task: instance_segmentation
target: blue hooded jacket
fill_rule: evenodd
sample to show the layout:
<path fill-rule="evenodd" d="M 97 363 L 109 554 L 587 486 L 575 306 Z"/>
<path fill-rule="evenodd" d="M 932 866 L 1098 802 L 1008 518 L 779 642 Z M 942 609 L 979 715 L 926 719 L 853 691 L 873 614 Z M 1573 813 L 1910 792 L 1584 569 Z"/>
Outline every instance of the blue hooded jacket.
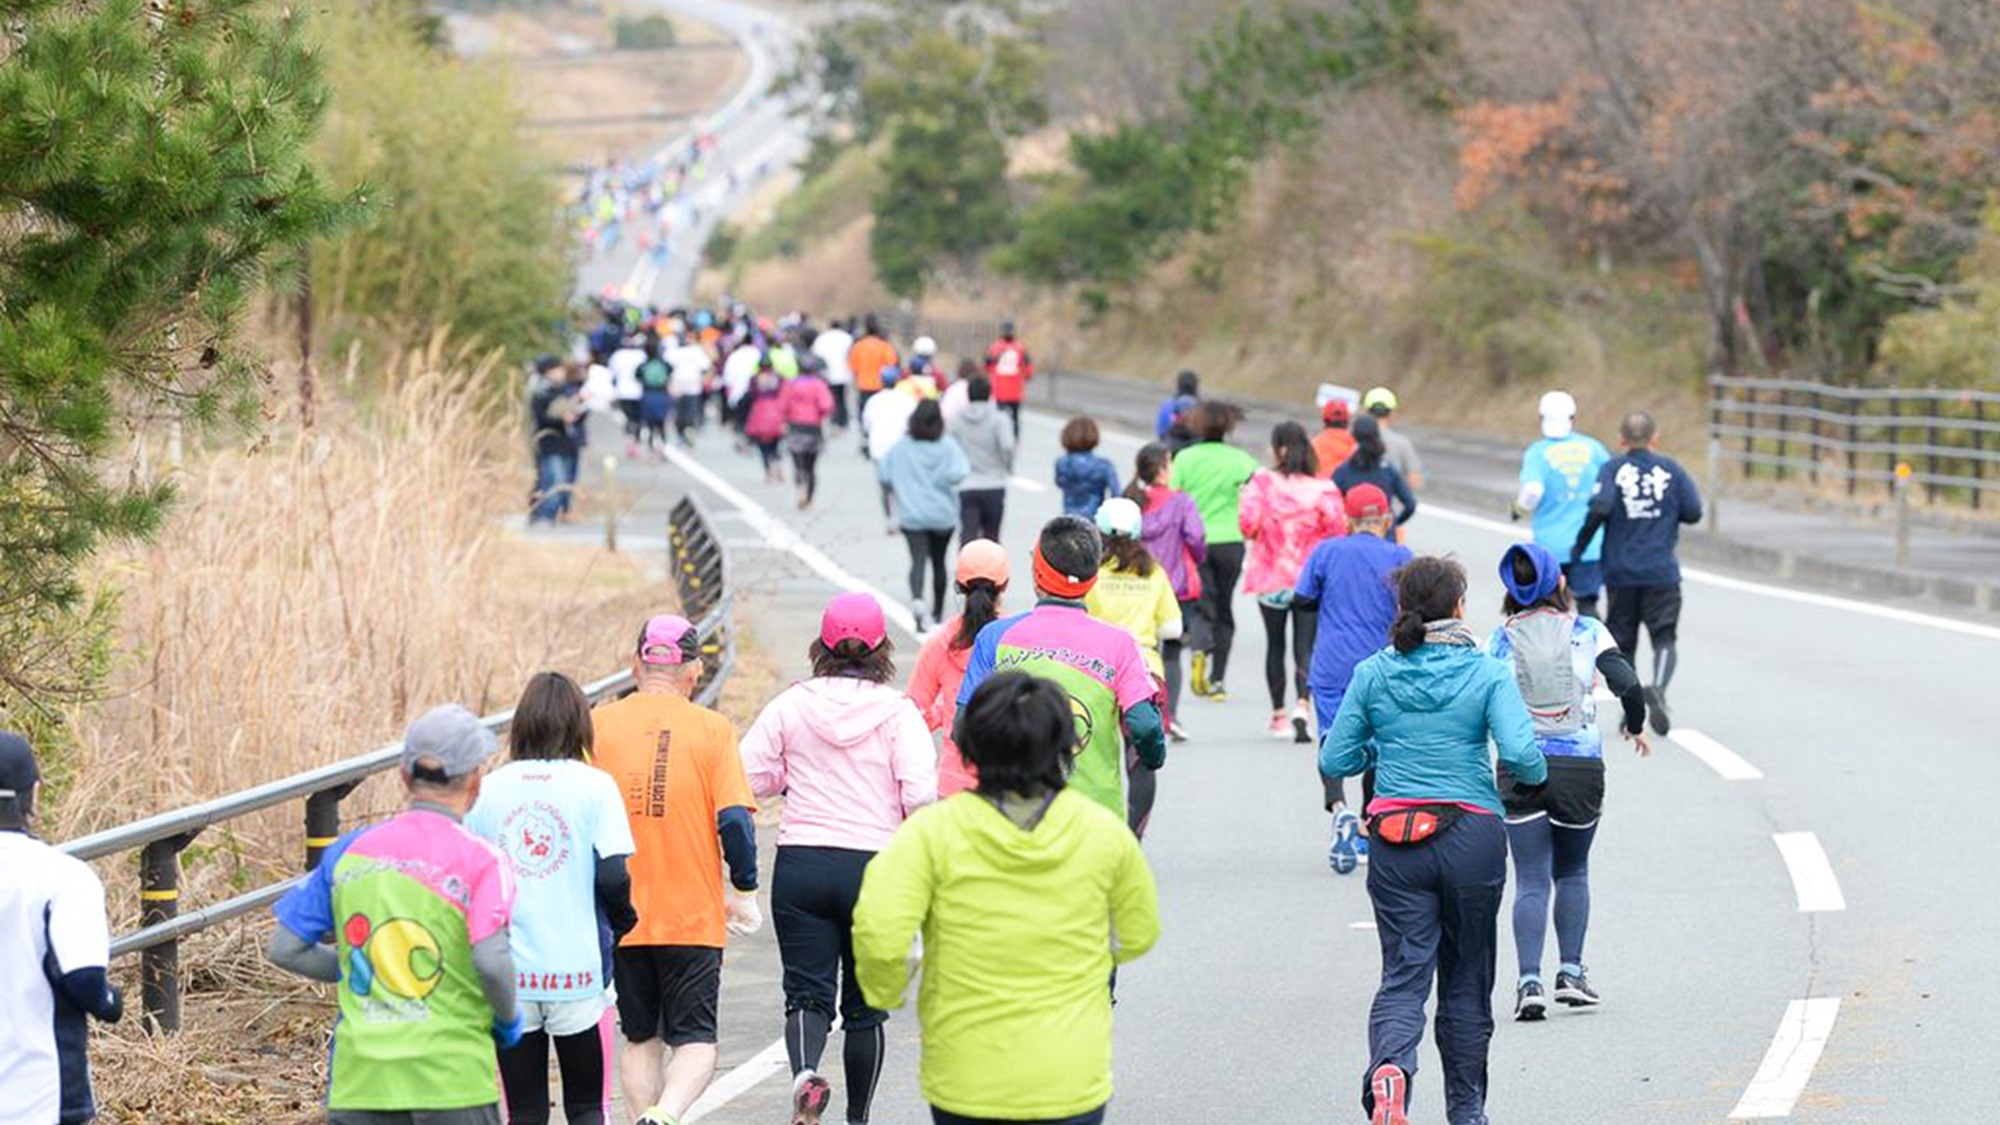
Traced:
<path fill-rule="evenodd" d="M 1373 766 L 1376 798 L 1462 803 L 1502 815 L 1488 740 L 1497 745 L 1500 759 L 1517 780 L 1533 786 L 1546 780 L 1547 766 L 1511 666 L 1472 647 L 1428 642 L 1408 655 L 1387 649 L 1359 663 L 1332 727 L 1321 742 L 1320 771 L 1330 777 L 1354 776 Z"/>

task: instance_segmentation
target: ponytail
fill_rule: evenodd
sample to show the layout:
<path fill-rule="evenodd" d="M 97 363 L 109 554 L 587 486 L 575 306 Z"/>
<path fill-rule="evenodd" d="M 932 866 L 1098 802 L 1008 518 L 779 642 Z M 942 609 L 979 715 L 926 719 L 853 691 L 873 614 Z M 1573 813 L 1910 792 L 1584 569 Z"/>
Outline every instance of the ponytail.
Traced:
<path fill-rule="evenodd" d="M 1395 651 L 1407 655 L 1422 646 L 1426 635 L 1425 621 L 1421 613 L 1405 609 L 1398 612 L 1391 626 L 1390 639 Z"/>
<path fill-rule="evenodd" d="M 972 648 L 980 631 L 998 617 L 1001 588 L 988 579 L 979 578 L 958 587 L 963 597 L 964 604 L 959 623 L 959 628 L 949 644 L 952 649 L 963 650 Z"/>
<path fill-rule="evenodd" d="M 1396 588 L 1398 609 L 1390 630 L 1391 643 L 1398 653 L 1409 655 L 1425 643 L 1427 623 L 1453 617 L 1465 597 L 1467 582 L 1463 567 L 1451 559 L 1429 556 L 1414 558 L 1391 575 Z"/>

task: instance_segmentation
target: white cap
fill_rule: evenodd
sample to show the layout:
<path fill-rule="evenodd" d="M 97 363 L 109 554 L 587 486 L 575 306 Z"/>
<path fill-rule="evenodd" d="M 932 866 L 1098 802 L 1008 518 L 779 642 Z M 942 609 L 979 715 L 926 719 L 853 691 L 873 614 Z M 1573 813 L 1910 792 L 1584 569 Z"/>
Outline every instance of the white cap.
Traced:
<path fill-rule="evenodd" d="M 1142 530 L 1142 514 L 1137 504 L 1128 498 L 1120 496 L 1103 501 L 1096 514 L 1096 522 L 1101 534 L 1139 538 Z"/>
<path fill-rule="evenodd" d="M 928 336 L 917 337 L 912 346 L 914 354 L 927 357 L 936 355 L 938 351 L 938 344 L 934 339 Z"/>
<path fill-rule="evenodd" d="M 1541 419 L 1541 427 L 1543 435 L 1554 440 L 1569 436 L 1573 431 L 1577 405 L 1573 397 L 1565 391 L 1557 390 L 1543 395 L 1537 408 Z"/>

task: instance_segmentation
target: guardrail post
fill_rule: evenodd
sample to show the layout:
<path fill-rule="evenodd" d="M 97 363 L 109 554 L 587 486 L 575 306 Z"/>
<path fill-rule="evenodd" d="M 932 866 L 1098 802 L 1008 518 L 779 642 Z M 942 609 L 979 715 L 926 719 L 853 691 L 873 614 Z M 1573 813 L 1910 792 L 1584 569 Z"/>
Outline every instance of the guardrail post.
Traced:
<path fill-rule="evenodd" d="M 314 793 L 307 798 L 305 810 L 305 845 L 304 870 L 310 871 L 317 866 L 324 851 L 336 841 L 340 834 L 340 804 L 357 786 L 351 783 Z"/>
<path fill-rule="evenodd" d="M 619 459 L 616 455 L 608 455 L 602 460 L 606 476 L 604 503 L 605 507 L 605 547 L 608 553 L 616 553 L 618 549 L 618 517 L 619 497 L 617 487 Z"/>
<path fill-rule="evenodd" d="M 1900 568 L 1908 565 L 1910 554 L 1910 483 L 1912 468 L 1909 464 L 1900 462 L 1895 466 L 1893 487 L 1895 502 L 1895 542 L 1894 557 L 1895 565 Z"/>
<path fill-rule="evenodd" d="M 1720 537 L 1721 512 L 1724 490 L 1722 480 L 1722 448 L 1720 438 L 1711 436 L 1707 446 L 1707 473 L 1711 483 L 1707 517 L 1707 528 L 1710 536 Z"/>
<path fill-rule="evenodd" d="M 179 914 L 179 854 L 194 840 L 193 832 L 148 843 L 141 851 L 141 928 L 165 923 Z M 178 982 L 178 939 L 150 947 L 142 953 L 142 997 L 147 1018 L 154 1031 L 169 1033 L 179 1030 L 181 1009 Z"/>

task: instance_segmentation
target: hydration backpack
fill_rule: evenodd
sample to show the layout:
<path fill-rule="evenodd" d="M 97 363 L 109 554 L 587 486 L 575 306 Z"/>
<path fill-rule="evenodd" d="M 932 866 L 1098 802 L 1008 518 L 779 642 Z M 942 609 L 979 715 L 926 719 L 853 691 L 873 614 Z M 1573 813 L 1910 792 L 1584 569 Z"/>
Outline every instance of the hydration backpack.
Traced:
<path fill-rule="evenodd" d="M 1537 609 L 1515 615 L 1504 622 L 1517 682 L 1538 737 L 1575 734 L 1585 726 L 1587 697 L 1591 684 L 1577 677 L 1571 641 L 1576 622 L 1568 613 L 1553 609 Z"/>

